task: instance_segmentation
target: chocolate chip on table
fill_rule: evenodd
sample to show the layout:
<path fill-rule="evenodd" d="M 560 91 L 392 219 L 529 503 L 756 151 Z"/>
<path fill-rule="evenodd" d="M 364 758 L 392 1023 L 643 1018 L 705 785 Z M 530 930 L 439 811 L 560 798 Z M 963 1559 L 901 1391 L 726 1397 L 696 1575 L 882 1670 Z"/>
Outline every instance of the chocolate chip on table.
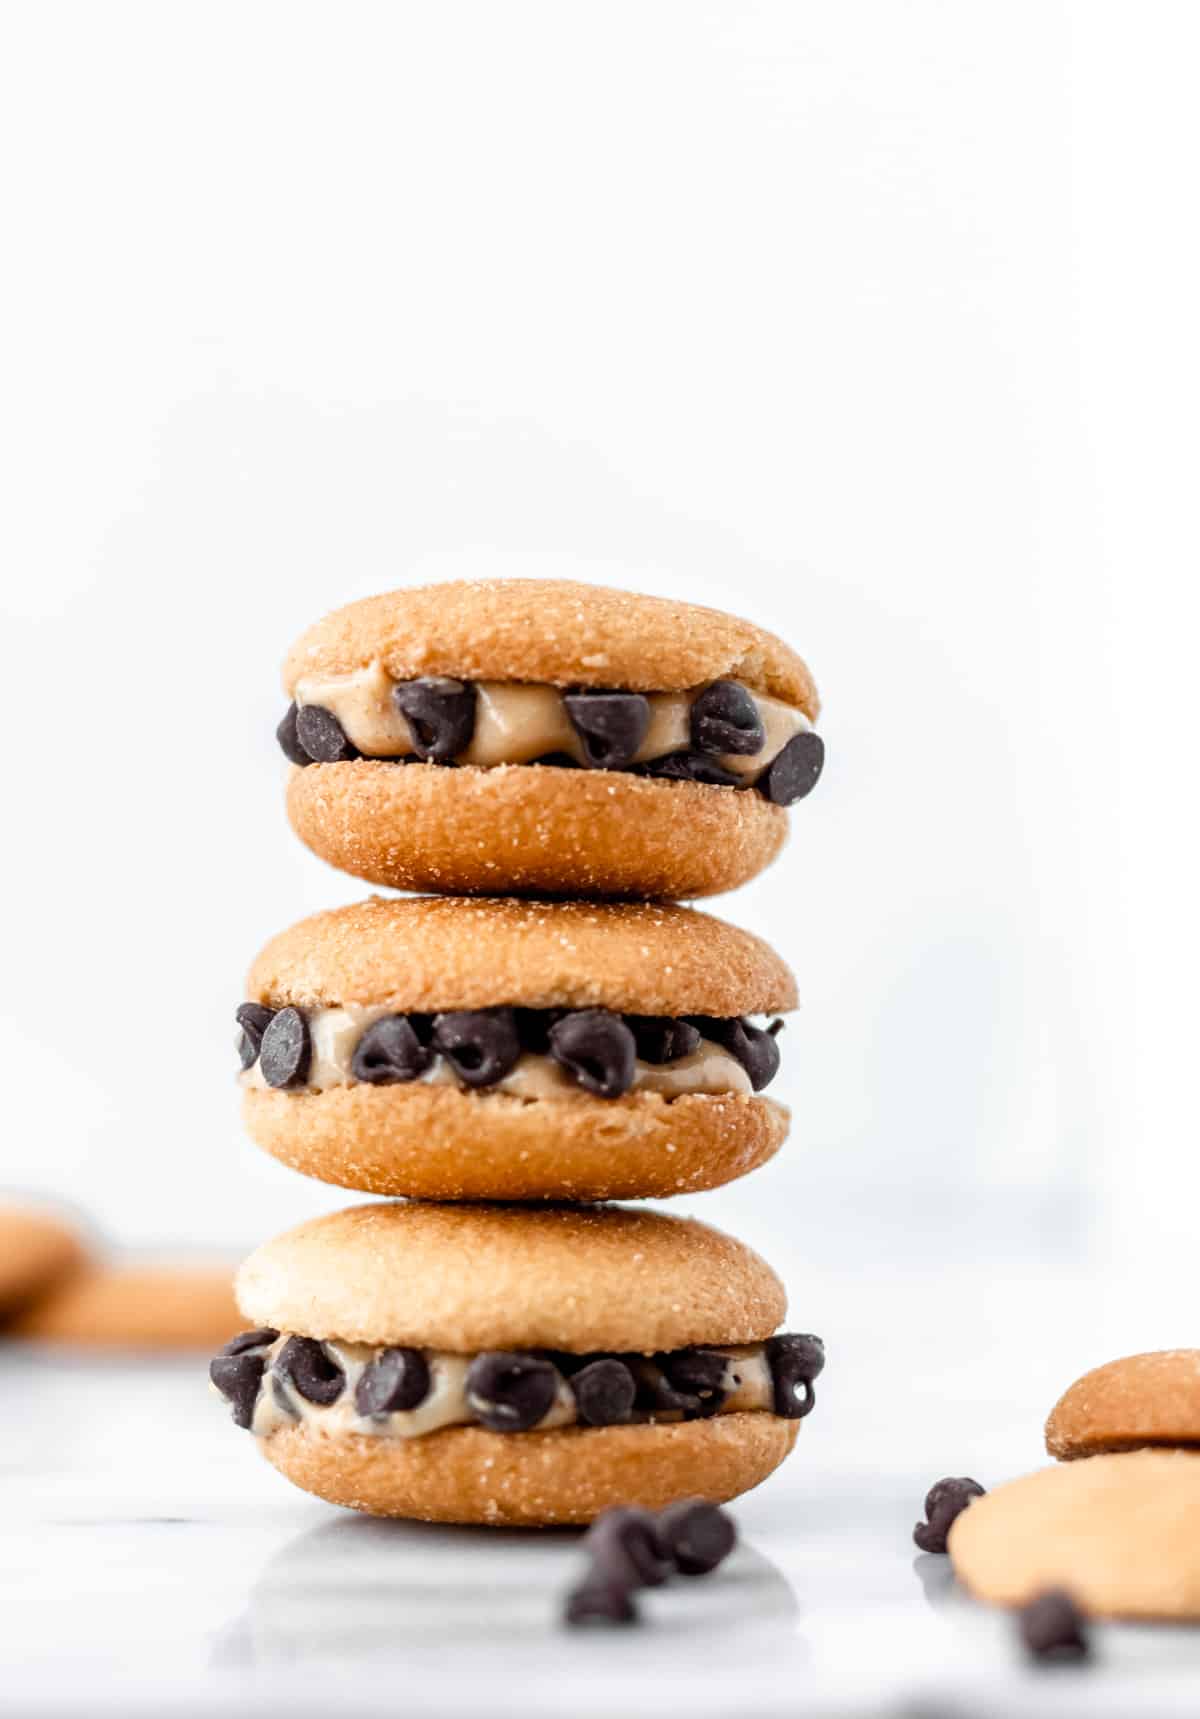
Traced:
<path fill-rule="evenodd" d="M 318 1406 L 329 1406 L 337 1401 L 345 1388 L 345 1372 L 321 1342 L 307 1338 L 292 1336 L 276 1356 L 272 1365 L 273 1372 L 286 1381 L 306 1400 Z"/>
<path fill-rule="evenodd" d="M 741 778 L 718 763 L 715 759 L 696 752 L 685 751 L 666 755 L 640 766 L 641 771 L 648 777 L 696 782 L 701 784 L 739 788 L 744 785 Z"/>
<path fill-rule="evenodd" d="M 823 1341 L 815 1335 L 786 1333 L 777 1335 L 767 1340 L 764 1350 L 773 1382 L 774 1412 L 782 1417 L 800 1419 L 808 1415 L 815 1405 L 814 1382 L 825 1366 L 825 1350 Z M 803 1387 L 803 1396 L 797 1397 L 797 1387 Z"/>
<path fill-rule="evenodd" d="M 716 1568 L 733 1549 L 737 1538 L 736 1526 L 731 1514 L 704 1500 L 692 1499 L 679 1501 L 659 1512 L 655 1520 L 655 1530 L 660 1549 L 680 1574 L 691 1576 L 707 1574 Z"/>
<path fill-rule="evenodd" d="M 264 1327 L 246 1331 L 238 1334 L 222 1347 L 219 1356 L 236 1356 L 253 1349 L 268 1346 L 277 1340 L 279 1333 L 276 1329 Z"/>
<path fill-rule="evenodd" d="M 575 1401 L 578 1418 L 584 1424 L 594 1426 L 618 1425 L 627 1421 L 632 1410 L 636 1393 L 636 1384 L 629 1368 L 616 1357 L 603 1357 L 590 1362 L 571 1374 L 569 1382 Z"/>
<path fill-rule="evenodd" d="M 470 1088 L 481 1088 L 494 1084 L 505 1077 L 517 1063 L 521 1053 L 514 1008 L 504 1006 L 476 1011 L 444 1013 L 434 1016 L 432 1034 L 433 1048 L 448 1060 L 459 1078 Z"/>
<path fill-rule="evenodd" d="M 426 677 L 396 684 L 392 693 L 393 702 L 408 724 L 414 749 L 421 760 L 441 763 L 448 762 L 467 749 L 473 736 L 476 712 L 476 690 L 473 684 L 446 677 Z"/>
<path fill-rule="evenodd" d="M 632 1085 L 636 1072 L 636 1047 L 633 1033 L 620 1016 L 600 1007 L 571 1012 L 556 1022 L 549 1031 L 550 1055 L 588 1091 L 599 1097 L 613 1099 L 626 1093 Z"/>
<path fill-rule="evenodd" d="M 306 1079 L 311 1059 L 311 1040 L 306 1020 L 299 1010 L 290 1006 L 277 1011 L 262 1035 L 259 1057 L 262 1076 L 269 1086 L 282 1089 L 302 1085 Z"/>
<path fill-rule="evenodd" d="M 610 690 L 595 690 L 563 695 L 563 704 L 573 727 L 582 744 L 586 765 L 591 768 L 621 769 L 630 764 L 645 738 L 650 722 L 650 704 L 643 694 Z"/>
<path fill-rule="evenodd" d="M 694 1053 L 700 1046 L 700 1035 L 696 1028 L 687 1021 L 671 1017 L 627 1015 L 623 1017 L 633 1035 L 638 1058 L 651 1064 L 668 1064 Z"/>
<path fill-rule="evenodd" d="M 746 687 L 733 680 L 720 680 L 710 684 L 692 703 L 690 714 L 691 743 L 697 752 L 715 755 L 752 756 L 762 750 L 765 743 L 765 730 L 755 700 Z"/>
<path fill-rule="evenodd" d="M 309 765 L 313 761 L 299 740 L 297 729 L 298 708 L 294 701 L 276 728 L 276 738 L 283 752 L 290 762 L 302 767 Z"/>
<path fill-rule="evenodd" d="M 637 1622 L 638 1615 L 629 1590 L 624 1584 L 590 1571 L 583 1581 L 568 1593 L 564 1609 L 564 1622 L 573 1627 L 600 1625 L 628 1625 Z"/>
<path fill-rule="evenodd" d="M 738 1017 L 726 1018 L 691 1016 L 689 1020 L 703 1037 L 721 1045 L 741 1064 L 755 1092 L 761 1091 L 774 1079 L 780 1064 L 780 1054 L 775 1035 L 779 1029 L 763 1030 Z"/>
<path fill-rule="evenodd" d="M 825 753 L 824 743 L 820 735 L 810 730 L 794 734 L 755 783 L 756 787 L 772 802 L 782 807 L 790 806 L 806 796 L 815 786 L 822 772 Z"/>
<path fill-rule="evenodd" d="M 467 1374 L 466 1392 L 469 1405 L 485 1428 L 503 1432 L 528 1430 L 542 1420 L 557 1396 L 558 1373 L 550 1362 L 534 1355 L 505 1352 L 486 1352 L 473 1359 Z"/>
<path fill-rule="evenodd" d="M 325 707 L 309 704 L 299 710 L 296 721 L 296 732 L 300 744 L 313 762 L 326 763 L 345 761 L 359 757 L 359 752 L 348 739 L 336 715 Z"/>
<path fill-rule="evenodd" d="M 355 1079 L 366 1083 L 384 1085 L 414 1081 L 428 1069 L 433 1059 L 432 1047 L 420 1038 L 407 1016 L 397 1013 L 378 1020 L 368 1027 L 358 1041 L 351 1060 L 351 1073 Z"/>
<path fill-rule="evenodd" d="M 678 1351 L 662 1353 L 654 1357 L 655 1363 L 682 1405 L 682 1398 L 691 1399 L 694 1405 L 684 1410 L 688 1418 L 705 1418 L 720 1411 L 726 1396 L 724 1381 L 729 1358 L 715 1351 L 698 1348 L 690 1348 Z"/>
<path fill-rule="evenodd" d="M 401 1347 L 391 1347 L 383 1351 L 368 1364 L 361 1374 L 355 1390 L 355 1404 L 358 1414 L 365 1417 L 415 1409 L 428 1397 L 430 1386 L 430 1370 L 426 1358 L 419 1349 Z"/>
<path fill-rule="evenodd" d="M 977 1481 L 968 1477 L 946 1477 L 935 1483 L 925 1497 L 925 1514 L 928 1520 L 915 1525 L 913 1532 L 913 1540 L 920 1550 L 930 1553 L 945 1553 L 947 1546 L 947 1534 L 954 1520 L 975 1498 L 983 1495 L 985 1490 Z"/>
<path fill-rule="evenodd" d="M 1050 1589 L 1039 1595 L 1021 1610 L 1018 1616 L 1018 1627 L 1021 1639 L 1031 1657 L 1041 1660 L 1079 1660 L 1089 1656 L 1090 1648 L 1085 1617 L 1069 1593 L 1062 1589 Z"/>
<path fill-rule="evenodd" d="M 252 1066 L 260 1054 L 262 1037 L 274 1016 L 275 1011 L 262 1005 L 247 1002 L 239 1005 L 235 1017 L 240 1030 L 238 1045 L 239 1055 L 243 1069 Z"/>
<path fill-rule="evenodd" d="M 605 1510 L 592 1524 L 584 1538 L 583 1546 L 590 1559 L 593 1573 L 629 1589 L 662 1585 L 670 1572 L 670 1565 L 660 1546 L 654 1516 L 648 1510 L 623 1506 Z"/>

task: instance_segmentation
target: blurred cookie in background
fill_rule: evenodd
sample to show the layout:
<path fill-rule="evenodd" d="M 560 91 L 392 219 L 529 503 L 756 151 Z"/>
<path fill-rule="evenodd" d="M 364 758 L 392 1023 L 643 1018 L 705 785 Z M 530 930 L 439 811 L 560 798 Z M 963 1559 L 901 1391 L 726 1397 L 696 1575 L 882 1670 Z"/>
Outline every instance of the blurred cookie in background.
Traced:
<path fill-rule="evenodd" d="M 0 1203 L 0 1319 L 7 1318 L 84 1263 L 87 1251 L 78 1229 L 65 1218 L 31 1204 Z"/>
<path fill-rule="evenodd" d="M 202 1349 L 227 1341 L 243 1324 L 232 1295 L 232 1265 L 221 1263 L 91 1263 L 80 1261 L 76 1269 L 53 1284 L 45 1293 L 26 1303 L 8 1325 L 5 1334 L 20 1339 L 87 1349 L 137 1349 L 155 1351 Z"/>

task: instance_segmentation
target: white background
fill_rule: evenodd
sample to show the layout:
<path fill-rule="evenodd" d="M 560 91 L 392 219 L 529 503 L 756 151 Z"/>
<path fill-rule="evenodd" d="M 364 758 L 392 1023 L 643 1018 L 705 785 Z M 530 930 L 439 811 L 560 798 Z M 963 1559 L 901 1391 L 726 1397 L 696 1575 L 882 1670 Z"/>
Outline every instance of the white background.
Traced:
<path fill-rule="evenodd" d="M 797 968 L 806 1007 L 786 1039 L 793 1142 L 769 1171 L 691 1205 L 802 1264 L 810 1251 L 852 1277 L 860 1260 L 965 1261 L 987 1242 L 1044 1266 L 1105 1249 L 1116 1276 L 1168 1289 L 1194 1241 L 1197 1192 L 1196 475 L 1197 465 L 1196 10 L 1162 4 L 849 4 L 161 5 L 6 8 L 0 57 L 4 719 L 3 1182 L 76 1200 L 122 1243 L 242 1247 L 341 1197 L 262 1158 L 238 1129 L 230 1019 L 256 947 L 294 917 L 363 893 L 301 849 L 282 817 L 278 664 L 293 635 L 332 606 L 403 582 L 500 573 L 588 577 L 733 608 L 781 632 L 810 659 L 825 697 L 830 766 L 775 870 L 716 909 L 766 934 Z M 1185 1306 L 1164 1299 L 1137 1339 L 1186 1341 Z"/>

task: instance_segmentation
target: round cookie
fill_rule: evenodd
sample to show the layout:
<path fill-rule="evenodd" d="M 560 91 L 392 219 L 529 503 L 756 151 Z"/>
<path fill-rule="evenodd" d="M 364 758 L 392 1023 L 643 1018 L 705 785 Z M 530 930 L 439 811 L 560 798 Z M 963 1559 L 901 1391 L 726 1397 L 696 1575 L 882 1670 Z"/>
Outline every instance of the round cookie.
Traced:
<path fill-rule="evenodd" d="M 252 966 L 241 1010 L 244 1114 L 251 1137 L 280 1160 L 318 1179 L 368 1192 L 436 1199 L 593 1199 L 666 1196 L 720 1185 L 766 1162 L 786 1136 L 788 1112 L 763 1092 L 781 1057 L 773 1033 L 745 1019 L 795 1007 L 795 985 L 789 970 L 762 941 L 715 918 L 672 905 L 423 898 L 369 902 L 313 916 L 272 939 Z"/>
<path fill-rule="evenodd" d="M 1070 1386 L 1052 1410 L 1045 1427 L 1047 1451 L 1061 1461 L 1152 1445 L 1200 1445 L 1200 1349 L 1175 1349 L 1128 1356 L 1093 1369 Z"/>
<path fill-rule="evenodd" d="M 45 1291 L 82 1261 L 85 1249 L 77 1232 L 57 1217 L 34 1207 L 2 1206 L 0 1210 L 0 1317 L 5 1317 Z"/>
<path fill-rule="evenodd" d="M 318 855 L 353 875 L 393 888 L 461 893 L 683 898 L 719 893 L 747 881 L 775 858 L 787 834 L 786 807 L 810 792 L 822 770 L 823 744 L 813 728 L 820 705 L 807 665 L 781 641 L 746 621 L 698 606 L 564 581 L 510 580 L 454 583 L 404 590 L 351 604 L 312 627 L 289 652 L 283 676 L 290 707 L 279 729 L 280 744 L 293 764 L 286 804 L 295 831 Z"/>
<path fill-rule="evenodd" d="M 1100 1617 L 1190 1620 L 1200 1619 L 1200 1451 L 1146 1449 L 1106 1455 L 1036 1471 L 976 1499 L 955 1521 L 948 1535 L 948 1550 L 957 1576 L 979 1598 L 998 1605 L 1023 1606 L 1048 1589 L 1065 1589 L 1084 1612 Z"/>
<path fill-rule="evenodd" d="M 440 1521 L 532 1526 L 586 1522 L 617 1502 L 658 1508 L 685 1495 L 723 1501 L 759 1483 L 790 1451 L 824 1358 L 819 1339 L 773 1334 L 786 1308 L 776 1275 L 749 1248 L 693 1220 L 622 1208 L 462 1206 L 381 1203 L 345 1210 L 303 1225 L 258 1249 L 237 1273 L 238 1304 L 253 1327 L 213 1362 L 213 1380 L 274 1465 L 296 1484 L 332 1502 L 373 1513 Z"/>
<path fill-rule="evenodd" d="M 155 1350 L 206 1349 L 236 1333 L 241 1321 L 233 1295 L 231 1267 L 215 1265 L 95 1265 L 81 1267 L 25 1309 L 8 1329 L 11 1335 L 28 1340 L 88 1348 L 121 1348 Z"/>

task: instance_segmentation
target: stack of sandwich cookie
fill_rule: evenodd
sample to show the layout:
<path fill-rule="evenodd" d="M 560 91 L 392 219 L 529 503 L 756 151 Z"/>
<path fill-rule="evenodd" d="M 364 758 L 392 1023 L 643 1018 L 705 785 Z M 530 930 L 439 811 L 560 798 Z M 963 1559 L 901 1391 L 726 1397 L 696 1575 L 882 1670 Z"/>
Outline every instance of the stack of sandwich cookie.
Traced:
<path fill-rule="evenodd" d="M 212 1361 L 211 1381 L 281 1473 L 328 1500 L 377 1514 L 477 1523 L 584 1523 L 617 1504 L 660 1510 L 686 1497 L 723 1501 L 760 1482 L 790 1451 L 825 1357 L 819 1338 L 780 1331 L 786 1303 L 780 1282 L 751 1250 L 699 1223 L 592 1203 L 667 1196 L 721 1185 L 767 1162 L 787 1135 L 788 1111 L 767 1092 L 788 1050 L 780 1035 L 797 996 L 790 970 L 763 941 L 716 918 L 657 898 L 714 892 L 749 878 L 779 851 L 790 806 L 814 786 L 823 761 L 814 684 L 799 657 L 756 627 L 705 609 L 557 582 L 515 581 L 401 592 L 349 606 L 312 629 L 288 655 L 280 743 L 292 764 L 288 808 L 295 829 L 321 856 L 377 884 L 441 891 L 432 898 L 372 901 L 312 917 L 273 938 L 253 964 L 237 1019 L 243 1110 L 252 1137 L 282 1162 L 332 1184 L 405 1201 L 357 1207 L 305 1225 L 258 1250 L 241 1269 L 236 1294 L 248 1327 Z"/>

